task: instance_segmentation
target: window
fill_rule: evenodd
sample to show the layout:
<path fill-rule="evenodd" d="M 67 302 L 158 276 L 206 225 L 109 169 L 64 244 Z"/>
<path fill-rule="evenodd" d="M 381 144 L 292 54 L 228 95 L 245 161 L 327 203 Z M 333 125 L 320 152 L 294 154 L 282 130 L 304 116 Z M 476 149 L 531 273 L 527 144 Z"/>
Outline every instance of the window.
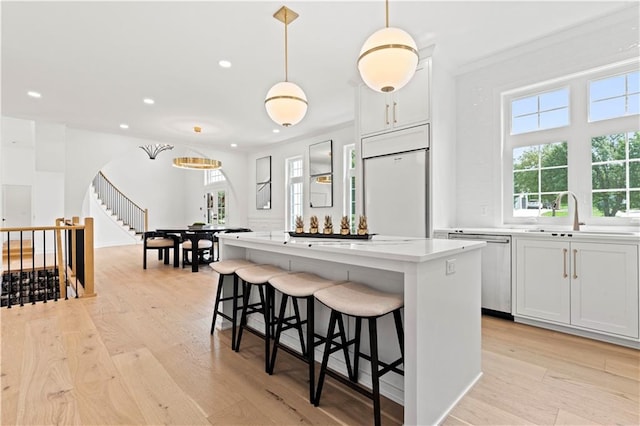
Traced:
<path fill-rule="evenodd" d="M 592 159 L 592 216 L 601 217 L 640 217 L 640 132 L 631 132 L 594 137 L 591 141 Z"/>
<path fill-rule="evenodd" d="M 591 81 L 589 85 L 589 116 L 591 121 L 595 121 L 626 116 L 624 115 L 638 114 L 640 109 L 640 71 L 628 73 Z"/>
<path fill-rule="evenodd" d="M 218 191 L 217 194 L 218 220 L 218 224 L 225 224 L 226 222 L 226 191 Z"/>
<path fill-rule="evenodd" d="M 356 196 L 355 192 L 356 176 L 356 159 L 355 144 L 344 146 L 345 181 L 345 202 L 344 215 L 349 217 L 351 233 L 355 233 L 357 224 L 356 215 Z"/>
<path fill-rule="evenodd" d="M 579 219 L 589 225 L 630 225 L 638 223 L 640 216 L 640 133 L 638 123 L 640 108 L 640 73 L 636 59 L 605 66 L 507 92 L 502 94 L 503 124 L 503 223 L 534 223 L 556 225 L 569 223 L 568 215 L 573 213 L 573 203 L 563 196 L 561 205 L 554 209 L 554 202 L 560 192 L 569 191 L 575 193 L 578 201 Z"/>
<path fill-rule="evenodd" d="M 569 90 L 566 88 L 563 89 L 542 93 L 511 101 L 511 135 L 519 134 L 527 132 L 560 127 L 569 125 Z"/>
<path fill-rule="evenodd" d="M 285 170 L 287 179 L 285 211 L 286 223 L 285 225 L 287 230 L 294 230 L 296 217 L 303 215 L 303 161 L 302 157 L 295 157 L 286 160 L 286 170 Z"/>
<path fill-rule="evenodd" d="M 223 182 L 227 180 L 226 179 L 224 175 L 220 169 L 214 169 L 210 170 L 205 170 L 204 177 L 204 186 L 219 182 Z"/>
<path fill-rule="evenodd" d="M 559 193 L 567 190 L 568 185 L 567 164 L 567 142 L 554 143 L 517 148 L 513 148 L 513 190 L 514 208 L 513 213 L 514 217 L 541 216 L 551 216 L 553 204 Z"/>

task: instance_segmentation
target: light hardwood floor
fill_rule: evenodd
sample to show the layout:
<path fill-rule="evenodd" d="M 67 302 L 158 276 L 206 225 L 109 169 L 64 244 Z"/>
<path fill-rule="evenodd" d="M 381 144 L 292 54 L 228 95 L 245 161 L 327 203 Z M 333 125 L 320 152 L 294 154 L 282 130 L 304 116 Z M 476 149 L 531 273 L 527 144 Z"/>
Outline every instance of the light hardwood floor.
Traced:
<path fill-rule="evenodd" d="M 209 333 L 215 285 L 213 272 L 206 267 L 196 274 L 151 260 L 146 271 L 142 269 L 142 246 L 96 249 L 96 298 L 44 303 L 1 310 L 1 425 L 22 424 L 281 424 L 370 424 L 372 417 L 370 402 L 328 378 L 321 405 L 318 409 L 307 403 L 306 369 L 300 361 L 281 352 L 274 376 L 264 374 L 261 340 L 247 332 L 240 353 L 231 352 L 229 332 Z M 483 321 L 483 377 L 446 419 L 446 425 L 587 424 L 640 424 L 640 351 L 485 317 Z M 385 399 L 383 406 L 383 424 L 402 424 L 402 407 Z"/>

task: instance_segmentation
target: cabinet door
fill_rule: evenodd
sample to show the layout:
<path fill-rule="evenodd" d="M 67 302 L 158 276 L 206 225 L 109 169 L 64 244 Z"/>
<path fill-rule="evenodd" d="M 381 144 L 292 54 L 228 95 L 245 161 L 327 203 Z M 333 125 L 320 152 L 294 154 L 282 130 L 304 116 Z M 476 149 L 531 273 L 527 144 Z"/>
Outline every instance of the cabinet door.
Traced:
<path fill-rule="evenodd" d="M 630 337 L 638 338 L 638 247 L 633 245 L 588 243 L 571 243 L 571 259 L 574 263 L 571 270 L 572 281 L 571 288 L 571 324 Z"/>
<path fill-rule="evenodd" d="M 365 85 L 360 85 L 359 96 L 360 133 L 364 135 L 376 133 L 389 129 L 391 125 L 390 95 L 376 92 Z"/>
<path fill-rule="evenodd" d="M 390 118 L 391 124 L 394 128 L 398 128 L 425 123 L 429 118 L 430 93 L 429 92 L 429 69 L 427 64 L 422 64 L 417 70 L 411 81 L 404 87 L 393 94 L 390 107 Z"/>
<path fill-rule="evenodd" d="M 518 240 L 516 248 L 516 314 L 568 324 L 570 316 L 569 247 L 568 243 L 556 241 L 530 240 Z"/>

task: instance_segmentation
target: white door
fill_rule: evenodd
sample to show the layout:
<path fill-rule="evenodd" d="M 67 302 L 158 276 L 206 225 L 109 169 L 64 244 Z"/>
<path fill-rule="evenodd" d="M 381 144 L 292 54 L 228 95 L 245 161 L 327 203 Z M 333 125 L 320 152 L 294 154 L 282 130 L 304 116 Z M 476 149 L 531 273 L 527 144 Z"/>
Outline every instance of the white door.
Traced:
<path fill-rule="evenodd" d="M 360 134 L 365 135 L 383 131 L 390 127 L 391 123 L 391 116 L 392 112 L 389 104 L 390 95 L 376 92 L 365 85 L 361 85 L 359 92 L 360 97 L 359 102 L 360 126 Z"/>
<path fill-rule="evenodd" d="M 420 150 L 411 152 L 368 158 L 364 161 L 364 188 L 365 214 L 367 218 L 369 232 L 382 235 L 426 237 L 427 231 L 427 210 L 426 206 L 427 194 L 427 150 Z"/>
<path fill-rule="evenodd" d="M 393 127 L 398 128 L 423 123 L 429 119 L 429 103 L 430 99 L 429 90 L 429 80 L 428 69 L 425 65 L 416 70 L 414 77 L 406 86 L 394 93 L 392 102 L 390 107 L 391 111 L 391 122 Z"/>
<path fill-rule="evenodd" d="M 616 244 L 572 243 L 571 248 L 571 260 L 576 262 L 572 265 L 571 316 L 571 324 L 598 330 L 635 338 L 639 337 L 638 322 L 638 247 L 633 245 Z"/>
<path fill-rule="evenodd" d="M 557 241 L 527 240 L 518 239 L 516 249 L 516 313 L 534 318 L 544 319 L 566 324 L 570 322 L 570 280 L 569 276 L 570 266 L 569 243 Z"/>
<path fill-rule="evenodd" d="M 31 226 L 31 195 L 32 187 L 29 185 L 2 185 L 2 210 L 3 214 L 1 227 L 7 228 L 22 227 L 27 227 Z"/>

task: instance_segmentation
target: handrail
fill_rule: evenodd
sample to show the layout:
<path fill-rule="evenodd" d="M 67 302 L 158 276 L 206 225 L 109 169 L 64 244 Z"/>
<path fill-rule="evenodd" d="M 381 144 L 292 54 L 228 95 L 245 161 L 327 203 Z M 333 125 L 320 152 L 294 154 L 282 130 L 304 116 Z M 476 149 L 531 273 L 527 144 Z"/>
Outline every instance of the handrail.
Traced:
<path fill-rule="evenodd" d="M 70 222 L 60 218 L 56 219 L 56 226 L 18 227 L 0 228 L 3 244 L 3 252 L 0 279 L 1 284 L 0 305 L 10 307 L 14 304 L 24 305 L 25 302 L 31 302 L 64 299 L 68 298 L 67 287 L 75 290 L 75 297 L 88 297 L 95 296 L 94 287 L 94 251 L 93 218 L 87 217 L 81 225 L 79 218 L 74 217 Z M 71 278 L 75 276 L 75 287 Z"/>
<path fill-rule="evenodd" d="M 100 171 L 93 179 L 93 186 L 98 195 L 98 198 L 127 226 L 133 229 L 139 234 L 148 231 L 148 210 L 141 207 L 124 194 Z"/>

